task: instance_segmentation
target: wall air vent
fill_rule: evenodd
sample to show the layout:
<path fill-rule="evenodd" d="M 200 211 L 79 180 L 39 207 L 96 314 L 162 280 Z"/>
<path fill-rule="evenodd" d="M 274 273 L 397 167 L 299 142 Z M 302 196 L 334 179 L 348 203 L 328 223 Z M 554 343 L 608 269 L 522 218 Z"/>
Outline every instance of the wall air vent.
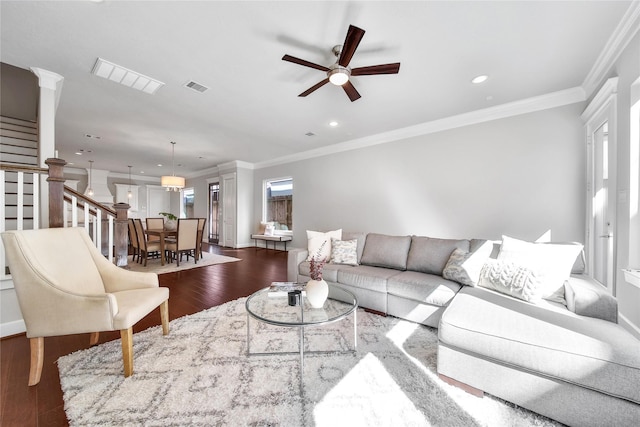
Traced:
<path fill-rule="evenodd" d="M 93 74 L 138 90 L 142 91 L 149 94 L 154 94 L 164 83 L 140 73 L 133 71 L 100 58 L 98 58 L 91 72 Z"/>
<path fill-rule="evenodd" d="M 208 90 L 209 88 L 194 81 L 188 81 L 184 86 L 188 88 L 192 89 L 198 92 L 202 93 Z"/>

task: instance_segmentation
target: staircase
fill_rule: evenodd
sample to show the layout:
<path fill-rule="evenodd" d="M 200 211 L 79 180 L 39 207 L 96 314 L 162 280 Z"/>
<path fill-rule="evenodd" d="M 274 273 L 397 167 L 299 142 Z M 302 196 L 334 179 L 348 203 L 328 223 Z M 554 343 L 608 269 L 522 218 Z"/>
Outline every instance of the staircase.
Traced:
<path fill-rule="evenodd" d="M 5 117 L 0 117 L 0 162 L 6 164 L 10 164 L 18 166 L 29 166 L 36 167 L 39 165 L 38 156 L 38 123 Z"/>

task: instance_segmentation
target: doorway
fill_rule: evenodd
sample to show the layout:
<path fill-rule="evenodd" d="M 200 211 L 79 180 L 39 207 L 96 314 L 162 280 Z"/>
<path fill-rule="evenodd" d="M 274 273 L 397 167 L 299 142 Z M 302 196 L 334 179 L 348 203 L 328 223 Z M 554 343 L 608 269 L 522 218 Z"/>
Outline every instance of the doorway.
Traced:
<path fill-rule="evenodd" d="M 585 251 L 587 256 L 587 273 L 604 286 L 615 296 L 616 268 L 616 232 L 617 182 L 616 116 L 617 84 L 618 79 L 614 77 L 606 82 L 582 114 L 585 125 L 587 148 L 587 187 Z"/>
<path fill-rule="evenodd" d="M 219 183 L 209 183 L 209 206 L 208 210 L 209 214 L 208 222 L 209 226 L 208 235 L 208 239 L 209 243 L 218 244 L 219 242 L 219 205 L 220 187 Z"/>

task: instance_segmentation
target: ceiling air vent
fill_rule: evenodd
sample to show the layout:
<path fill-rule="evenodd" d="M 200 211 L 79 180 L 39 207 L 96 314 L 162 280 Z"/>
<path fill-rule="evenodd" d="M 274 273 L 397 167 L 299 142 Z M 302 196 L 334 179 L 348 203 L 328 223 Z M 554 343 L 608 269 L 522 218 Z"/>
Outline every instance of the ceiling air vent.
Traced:
<path fill-rule="evenodd" d="M 311 137 L 311 136 L 315 136 L 316 135 L 312 132 L 308 132 L 304 135 Z"/>
<path fill-rule="evenodd" d="M 209 88 L 194 81 L 188 81 L 184 86 L 199 92 L 202 93 L 208 90 Z"/>

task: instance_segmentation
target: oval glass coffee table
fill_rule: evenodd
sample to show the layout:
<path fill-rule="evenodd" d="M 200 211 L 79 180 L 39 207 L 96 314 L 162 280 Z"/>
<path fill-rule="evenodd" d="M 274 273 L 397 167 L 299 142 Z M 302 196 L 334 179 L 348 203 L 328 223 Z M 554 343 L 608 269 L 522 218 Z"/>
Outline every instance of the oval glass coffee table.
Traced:
<path fill-rule="evenodd" d="M 357 351 L 357 298 L 350 292 L 342 288 L 329 285 L 329 295 L 322 308 L 312 308 L 303 294 L 300 305 L 289 306 L 287 292 L 277 293 L 270 292 L 270 288 L 261 289 L 248 297 L 245 304 L 247 313 L 247 355 L 253 355 L 300 354 L 300 380 L 302 385 L 302 376 L 304 369 L 304 332 L 306 327 L 326 325 L 343 319 L 353 314 L 353 349 L 347 351 L 353 352 Z M 250 322 L 251 318 L 267 324 L 283 327 L 299 328 L 298 341 L 298 352 L 251 352 L 251 331 Z M 307 353 L 334 353 L 338 351 L 307 350 Z"/>

